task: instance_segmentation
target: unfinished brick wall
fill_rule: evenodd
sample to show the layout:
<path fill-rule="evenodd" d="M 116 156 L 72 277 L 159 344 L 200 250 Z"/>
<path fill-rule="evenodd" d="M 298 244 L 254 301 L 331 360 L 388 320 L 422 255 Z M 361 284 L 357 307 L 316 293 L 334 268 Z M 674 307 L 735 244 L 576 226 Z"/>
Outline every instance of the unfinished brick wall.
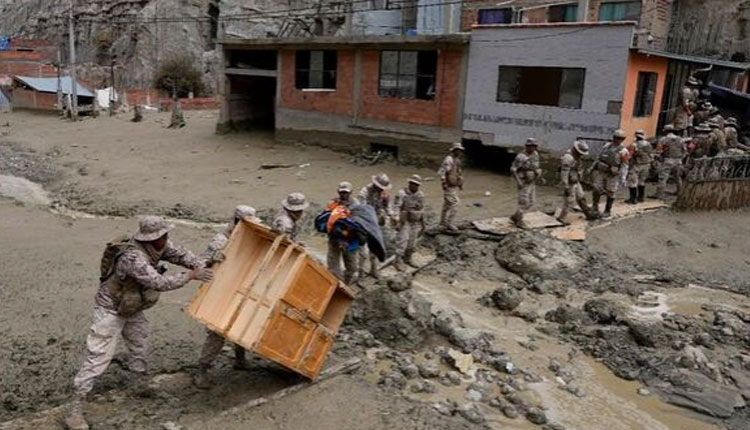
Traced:
<path fill-rule="evenodd" d="M 54 67 L 44 64 L 24 61 L 20 62 L 10 61 L 2 61 L 0 58 L 0 74 L 4 75 L 13 76 L 42 77 L 57 77 L 57 71 Z"/>
<path fill-rule="evenodd" d="M 314 111 L 344 115 L 351 115 L 353 110 L 353 93 L 355 56 L 354 50 L 338 50 L 337 65 L 336 90 L 332 91 L 306 91 L 296 88 L 295 82 L 295 50 L 280 51 L 281 59 L 281 70 L 280 74 L 281 86 L 281 97 L 280 106 L 287 108 Z"/>
<path fill-rule="evenodd" d="M 380 51 L 374 50 L 367 50 L 362 52 L 362 80 L 359 116 L 366 118 L 412 124 L 435 126 L 447 128 L 454 128 L 459 126 L 457 119 L 460 71 L 463 52 L 458 50 L 438 50 L 436 85 L 437 91 L 434 100 L 405 99 L 401 98 L 383 97 L 379 96 L 379 77 Z"/>
<path fill-rule="evenodd" d="M 636 43 L 639 48 L 648 48 L 660 50 L 666 49 L 667 43 L 675 0 L 651 0 L 649 1 L 642 1 L 641 14 L 637 31 Z M 597 21 L 601 4 L 611 2 L 611 0 L 590 0 L 588 14 L 588 21 Z M 652 41 L 648 43 L 648 33 L 653 37 Z"/>

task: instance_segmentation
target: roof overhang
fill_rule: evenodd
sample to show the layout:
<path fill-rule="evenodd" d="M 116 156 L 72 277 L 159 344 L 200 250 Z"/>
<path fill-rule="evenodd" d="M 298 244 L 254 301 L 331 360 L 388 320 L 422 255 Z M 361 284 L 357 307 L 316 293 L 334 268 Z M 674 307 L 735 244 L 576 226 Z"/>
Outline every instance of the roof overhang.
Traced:
<path fill-rule="evenodd" d="M 638 25 L 638 23 L 634 21 L 622 21 L 600 22 L 590 21 L 592 22 L 566 22 L 544 23 L 522 23 L 500 24 L 476 24 L 472 25 L 472 30 L 497 29 L 531 28 L 539 28 L 543 29 L 558 28 L 591 27 L 620 27 L 625 26 L 634 27 Z"/>
<path fill-rule="evenodd" d="M 303 49 L 307 48 L 318 49 L 360 49 L 394 47 L 403 47 L 417 49 L 427 49 L 439 47 L 461 47 L 469 44 L 470 38 L 469 32 L 443 35 L 420 35 L 414 36 L 396 35 L 374 36 L 328 36 L 297 38 L 259 38 L 255 39 L 233 38 L 222 39 L 218 42 L 226 49 L 234 50 L 285 49 Z"/>
<path fill-rule="evenodd" d="M 693 63 L 705 65 L 710 65 L 744 71 L 750 70 L 750 63 L 743 63 L 717 59 L 712 58 L 679 54 L 657 50 L 645 49 L 640 49 L 634 48 L 633 50 L 641 54 L 649 56 L 655 56 L 683 62 Z"/>

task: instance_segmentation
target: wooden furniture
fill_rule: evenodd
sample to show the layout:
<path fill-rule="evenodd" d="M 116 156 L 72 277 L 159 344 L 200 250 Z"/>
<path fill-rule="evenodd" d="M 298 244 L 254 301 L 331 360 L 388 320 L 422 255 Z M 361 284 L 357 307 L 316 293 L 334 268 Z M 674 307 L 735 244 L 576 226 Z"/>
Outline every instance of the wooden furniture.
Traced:
<path fill-rule="evenodd" d="M 312 379 L 316 378 L 333 343 L 333 339 L 353 301 L 354 292 L 307 254 L 303 248 L 284 236 L 277 235 L 265 226 L 243 220 L 235 228 L 224 250 L 226 260 L 214 267 L 214 280 L 203 285 L 185 312 L 225 338 L 255 353 Z"/>

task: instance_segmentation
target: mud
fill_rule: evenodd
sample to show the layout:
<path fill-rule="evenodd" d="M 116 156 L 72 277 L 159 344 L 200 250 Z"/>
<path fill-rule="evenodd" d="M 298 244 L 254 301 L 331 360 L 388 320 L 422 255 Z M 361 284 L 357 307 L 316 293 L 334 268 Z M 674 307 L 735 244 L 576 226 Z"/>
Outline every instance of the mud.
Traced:
<path fill-rule="evenodd" d="M 595 227 L 586 244 L 566 243 L 525 231 L 496 242 L 467 237 L 438 235 L 422 238 L 423 253 L 437 256 L 409 282 L 367 281 L 336 341 L 331 361 L 358 356 L 365 364 L 356 374 L 340 376 L 270 404 L 250 409 L 247 402 L 296 382 L 286 374 L 268 371 L 262 362 L 249 373 L 231 370 L 229 347 L 210 373 L 214 388 L 197 391 L 189 381 L 206 331 L 180 312 L 196 292 L 197 284 L 165 295 L 150 315 L 153 330 L 150 372 L 161 395 L 143 400 L 129 389 L 130 375 L 115 363 L 97 383 L 88 412 L 96 428 L 152 429 L 170 422 L 187 429 L 302 428 L 310 424 L 333 429 L 437 428 L 568 429 L 584 428 L 677 430 L 746 429 L 750 408 L 744 405 L 750 395 L 750 309 L 746 212 L 708 214 L 658 213 Z M 26 114 L 10 114 L 12 144 L 0 143 L 0 196 L 0 223 L 0 325 L 5 329 L 0 344 L 0 426 L 9 429 L 57 429 L 71 390 L 71 378 L 79 366 L 97 282 L 96 266 L 104 243 L 115 236 L 132 232 L 138 214 L 157 213 L 182 220 L 172 238 L 199 252 L 238 202 L 254 205 L 263 220 L 270 220 L 284 195 L 296 189 L 306 193 L 313 203 L 301 236 L 313 255 L 325 259 L 325 238 L 312 232 L 312 217 L 332 195 L 336 182 L 347 179 L 362 187 L 380 169 L 397 183 L 415 172 L 424 176 L 431 223 L 442 200 L 434 172 L 385 162 L 373 167 L 353 166 L 348 156 L 323 149 L 275 144 L 270 135 L 260 133 L 214 136 L 215 112 L 190 113 L 186 130 L 165 130 L 165 115 L 150 115 L 137 127 L 118 117 L 72 123 Z M 515 188 L 510 179 L 469 168 L 459 216 L 463 220 L 510 214 L 514 208 Z M 541 187 L 540 209 L 557 202 L 556 189 Z M 294 163 L 294 169 L 259 170 L 260 163 Z M 455 361 L 465 353 L 472 363 L 462 374 Z"/>

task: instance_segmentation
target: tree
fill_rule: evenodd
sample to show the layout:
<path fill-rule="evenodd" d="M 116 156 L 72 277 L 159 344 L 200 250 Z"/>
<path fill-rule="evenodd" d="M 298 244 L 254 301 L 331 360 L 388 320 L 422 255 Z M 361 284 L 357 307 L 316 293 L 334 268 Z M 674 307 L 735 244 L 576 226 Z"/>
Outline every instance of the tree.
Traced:
<path fill-rule="evenodd" d="M 176 92 L 177 97 L 187 97 L 190 91 L 197 95 L 203 94 L 205 90 L 200 70 L 196 67 L 194 59 L 188 55 L 182 55 L 170 59 L 163 63 L 157 72 L 155 80 L 155 86 L 159 89 L 163 90 L 174 96 Z"/>

